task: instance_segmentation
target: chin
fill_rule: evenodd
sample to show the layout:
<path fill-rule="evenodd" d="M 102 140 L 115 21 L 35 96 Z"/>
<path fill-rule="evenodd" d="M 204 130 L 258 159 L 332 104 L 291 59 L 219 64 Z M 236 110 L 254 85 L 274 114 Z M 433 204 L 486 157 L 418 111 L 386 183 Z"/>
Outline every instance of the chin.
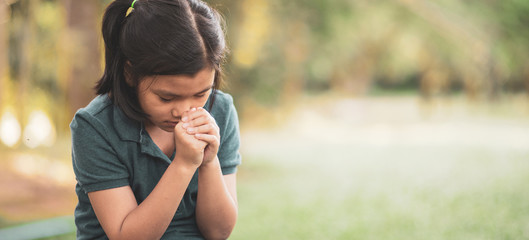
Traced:
<path fill-rule="evenodd" d="M 159 128 L 167 132 L 174 132 L 174 127 L 162 126 Z"/>
<path fill-rule="evenodd" d="M 156 125 L 161 129 L 168 132 L 174 132 L 174 130 L 175 126 L 179 123 L 177 122 L 171 122 L 166 121 L 162 122 Z"/>

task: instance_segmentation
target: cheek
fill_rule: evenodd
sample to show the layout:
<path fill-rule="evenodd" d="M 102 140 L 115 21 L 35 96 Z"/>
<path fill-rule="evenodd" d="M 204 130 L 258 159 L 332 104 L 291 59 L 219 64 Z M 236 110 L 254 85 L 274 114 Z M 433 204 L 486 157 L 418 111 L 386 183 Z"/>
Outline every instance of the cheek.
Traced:
<path fill-rule="evenodd" d="M 194 104 L 195 106 L 204 107 L 208 99 L 209 95 L 204 96 L 203 98 L 200 98 L 195 100 L 195 104 Z"/>
<path fill-rule="evenodd" d="M 167 107 L 162 104 L 161 104 L 155 99 L 151 97 L 146 97 L 142 99 L 140 99 L 140 104 L 142 108 L 143 111 L 152 117 L 162 115 L 165 110 Z"/>
<path fill-rule="evenodd" d="M 149 110 L 148 114 L 154 117 L 156 117 L 163 116 L 167 114 L 167 112 L 170 112 L 170 109 L 166 107 L 156 106 L 151 106 L 149 109 Z"/>
<path fill-rule="evenodd" d="M 150 105 L 152 105 L 152 100 L 149 94 L 145 93 L 144 91 L 140 91 L 137 96 L 138 96 L 138 101 L 141 107 L 144 112 L 147 112 Z"/>
<path fill-rule="evenodd" d="M 205 106 L 206 102 L 207 102 L 207 98 L 203 100 L 201 99 L 197 101 L 197 105 L 201 107 Z"/>

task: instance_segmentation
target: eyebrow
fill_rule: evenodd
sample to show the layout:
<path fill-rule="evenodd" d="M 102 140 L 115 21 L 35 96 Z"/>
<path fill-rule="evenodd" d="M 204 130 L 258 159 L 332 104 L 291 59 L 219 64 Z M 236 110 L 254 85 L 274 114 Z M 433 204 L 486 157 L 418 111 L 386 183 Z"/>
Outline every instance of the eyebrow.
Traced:
<path fill-rule="evenodd" d="M 162 89 L 158 90 L 154 90 L 155 93 L 161 95 L 172 97 L 182 97 L 182 95 L 172 93 L 165 90 L 161 90 Z M 192 94 L 193 96 L 198 95 L 199 95 L 208 91 L 213 88 L 213 85 L 210 85 L 210 86 L 194 94 Z"/>

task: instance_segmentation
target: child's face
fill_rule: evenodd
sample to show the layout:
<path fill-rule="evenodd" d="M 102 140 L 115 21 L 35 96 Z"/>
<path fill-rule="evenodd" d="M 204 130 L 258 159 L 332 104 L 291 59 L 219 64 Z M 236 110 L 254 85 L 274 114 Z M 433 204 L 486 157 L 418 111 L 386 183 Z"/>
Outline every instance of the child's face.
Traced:
<path fill-rule="evenodd" d="M 166 75 L 150 76 L 143 79 L 138 86 L 138 97 L 140 105 L 145 113 L 149 115 L 148 120 L 144 123 L 147 125 L 154 125 L 165 131 L 173 132 L 175 126 L 180 120 L 183 113 L 192 108 L 203 107 L 211 93 L 214 81 L 215 69 L 205 68 L 197 73 L 195 76 L 177 75 Z"/>

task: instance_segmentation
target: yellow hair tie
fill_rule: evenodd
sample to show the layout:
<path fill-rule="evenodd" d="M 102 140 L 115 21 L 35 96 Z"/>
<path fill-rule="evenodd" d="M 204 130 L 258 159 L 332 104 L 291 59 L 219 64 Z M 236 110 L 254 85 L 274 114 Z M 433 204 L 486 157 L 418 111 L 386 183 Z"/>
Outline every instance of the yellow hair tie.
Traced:
<path fill-rule="evenodd" d="M 134 9 L 134 5 L 137 0 L 134 0 L 131 5 L 128 9 L 126 13 L 126 18 Z"/>

